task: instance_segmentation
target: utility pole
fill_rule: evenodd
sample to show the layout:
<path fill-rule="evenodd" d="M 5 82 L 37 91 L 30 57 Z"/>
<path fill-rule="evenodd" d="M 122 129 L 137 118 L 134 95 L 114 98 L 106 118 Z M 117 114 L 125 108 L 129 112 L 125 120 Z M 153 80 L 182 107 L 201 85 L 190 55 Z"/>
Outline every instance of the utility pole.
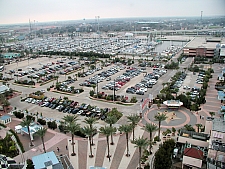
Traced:
<path fill-rule="evenodd" d="M 201 21 L 202 23 L 202 19 L 203 11 L 201 11 Z"/>

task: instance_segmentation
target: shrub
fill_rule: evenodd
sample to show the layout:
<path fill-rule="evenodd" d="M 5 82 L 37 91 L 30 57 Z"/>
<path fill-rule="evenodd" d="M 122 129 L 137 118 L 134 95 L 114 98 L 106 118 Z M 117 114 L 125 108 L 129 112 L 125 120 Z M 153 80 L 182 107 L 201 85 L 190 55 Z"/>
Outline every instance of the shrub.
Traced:
<path fill-rule="evenodd" d="M 42 125 L 46 125 L 46 120 L 40 119 L 39 119 L 36 121 Z"/>
<path fill-rule="evenodd" d="M 92 98 L 94 95 L 94 91 L 92 89 L 89 93 Z"/>
<path fill-rule="evenodd" d="M 16 116 L 16 118 L 22 119 L 24 117 L 24 113 L 18 112 L 16 111 L 12 113 Z"/>
<path fill-rule="evenodd" d="M 136 103 L 137 101 L 136 97 L 134 96 L 133 96 L 130 101 L 132 103 Z"/>
<path fill-rule="evenodd" d="M 60 124 L 58 127 L 60 132 L 62 132 L 66 134 L 65 127 L 64 125 Z"/>
<path fill-rule="evenodd" d="M 32 160 L 31 159 L 27 159 L 27 165 L 26 169 L 34 169 L 34 165 Z"/>
<path fill-rule="evenodd" d="M 18 133 L 16 133 L 11 129 L 8 131 L 12 132 L 10 133 L 14 135 L 17 142 L 20 148 L 23 153 L 25 152 L 23 145 L 20 140 L 17 134 Z"/>
<path fill-rule="evenodd" d="M 31 116 L 32 115 L 28 115 L 27 114 L 26 119 L 29 120 L 35 121 L 35 117 Z"/>
<path fill-rule="evenodd" d="M 53 129 L 51 130 L 55 130 L 57 127 L 57 125 L 55 121 L 51 121 L 53 122 L 47 122 L 48 128 Z"/>
<path fill-rule="evenodd" d="M 157 135 L 154 139 L 154 141 L 160 141 L 159 135 L 158 137 Z"/>

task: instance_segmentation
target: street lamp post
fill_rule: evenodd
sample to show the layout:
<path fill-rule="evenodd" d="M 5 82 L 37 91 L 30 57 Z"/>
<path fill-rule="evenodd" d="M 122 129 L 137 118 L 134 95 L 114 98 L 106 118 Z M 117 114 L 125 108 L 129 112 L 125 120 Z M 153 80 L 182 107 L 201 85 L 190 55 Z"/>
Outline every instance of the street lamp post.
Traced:
<path fill-rule="evenodd" d="M 96 85 L 97 89 L 97 99 L 98 97 L 98 78 L 97 81 L 97 87 Z"/>
<path fill-rule="evenodd" d="M 115 101 L 115 80 L 114 78 L 114 82 L 113 95 L 113 101 Z"/>

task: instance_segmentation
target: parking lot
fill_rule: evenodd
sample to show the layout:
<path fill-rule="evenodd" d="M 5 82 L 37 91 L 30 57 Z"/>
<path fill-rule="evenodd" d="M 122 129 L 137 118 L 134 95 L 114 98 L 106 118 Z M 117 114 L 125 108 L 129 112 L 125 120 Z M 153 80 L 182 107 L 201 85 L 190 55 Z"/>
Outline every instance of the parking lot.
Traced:
<path fill-rule="evenodd" d="M 66 97 L 70 100 L 75 102 L 79 102 L 79 105 L 85 104 L 89 104 L 94 107 L 98 107 L 101 109 L 117 107 L 117 109 L 127 115 L 131 113 L 130 109 L 134 113 L 138 112 L 140 108 L 139 104 L 141 100 L 147 98 L 151 94 L 154 96 L 156 96 L 162 88 L 161 84 L 166 82 L 177 72 L 173 70 L 169 70 L 165 73 L 160 73 L 150 67 L 146 67 L 146 70 L 142 69 L 139 67 L 130 67 L 122 65 L 117 65 L 113 64 L 106 67 L 100 68 L 102 66 L 98 62 L 95 67 L 100 69 L 96 70 L 84 77 L 78 77 L 77 81 L 73 81 L 66 85 L 68 89 L 72 86 L 77 89 L 83 89 L 84 91 L 78 94 L 67 95 L 45 90 L 57 82 L 54 80 L 49 83 L 40 86 L 36 86 L 36 88 L 31 88 L 15 85 L 13 84 L 14 80 L 10 81 L 10 87 L 15 90 L 22 92 L 21 96 L 10 100 L 12 106 L 17 107 L 22 110 L 27 110 L 32 113 L 42 112 L 43 116 L 49 119 L 55 118 L 59 120 L 69 112 L 64 113 L 62 109 L 62 111 L 55 110 L 58 106 L 53 106 L 53 109 L 45 106 L 42 107 L 37 104 L 34 104 L 25 102 L 21 103 L 20 101 L 20 97 L 27 97 L 31 93 L 40 90 L 45 91 L 45 95 L 49 98 L 53 98 L 57 99 Z M 114 84 L 117 88 L 114 94 L 119 95 L 127 96 L 130 100 L 134 95 L 137 99 L 137 103 L 129 107 L 121 105 L 104 102 L 95 101 L 89 98 L 89 92 L 94 89 L 93 87 L 81 86 L 80 84 L 88 81 L 91 79 L 94 81 L 98 80 L 98 91 L 107 93 L 112 95 L 114 91 L 113 92 Z M 29 65 L 27 60 L 18 63 L 13 63 L 9 65 L 6 65 L 6 73 L 10 70 L 16 70 L 21 69 L 25 71 L 29 67 L 38 69 L 42 68 L 40 71 L 45 70 L 60 64 L 56 64 L 57 62 L 64 61 L 61 64 L 68 64 L 68 62 L 78 62 L 78 58 L 73 60 L 63 60 L 59 57 L 53 56 L 53 58 L 42 57 L 35 59 L 29 60 Z M 87 72 L 89 66 L 85 66 L 84 70 L 81 69 L 72 73 L 68 75 L 59 74 L 58 82 L 62 83 L 68 80 L 69 75 L 73 80 L 78 72 Z M 128 88 L 136 89 L 134 93 L 127 93 Z M 55 64 L 50 65 L 44 69 L 41 67 L 47 64 L 54 62 Z M 144 95 L 135 94 L 139 89 L 142 90 Z M 104 72 L 110 72 L 108 77 L 103 77 Z M 107 90 L 103 88 L 110 84 L 111 86 L 111 90 L 109 89 L 110 85 Z M 54 74 L 54 72 L 50 72 L 49 74 Z M 158 79 L 155 79 L 155 76 L 158 76 Z M 70 112 L 71 114 L 72 110 L 68 108 Z M 19 77 L 19 79 L 27 76 Z M 85 117 L 81 115 L 81 119 Z M 94 91 L 97 91 L 96 86 Z M 85 61 L 81 61 L 82 64 Z M 57 70 L 58 73 L 61 70 Z M 18 77 L 14 77 L 15 80 Z M 112 74 L 112 69 L 114 71 Z M 71 65 L 71 67 L 75 65 Z"/>

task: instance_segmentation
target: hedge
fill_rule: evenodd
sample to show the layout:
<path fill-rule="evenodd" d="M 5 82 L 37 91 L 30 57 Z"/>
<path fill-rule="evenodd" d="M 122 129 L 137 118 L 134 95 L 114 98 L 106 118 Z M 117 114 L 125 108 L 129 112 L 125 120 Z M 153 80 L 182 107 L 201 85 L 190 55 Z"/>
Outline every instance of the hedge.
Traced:
<path fill-rule="evenodd" d="M 25 151 L 23 145 L 20 140 L 17 134 L 18 133 L 15 133 L 12 129 L 8 130 L 15 136 L 17 142 L 20 147 L 22 152 L 24 153 Z"/>

